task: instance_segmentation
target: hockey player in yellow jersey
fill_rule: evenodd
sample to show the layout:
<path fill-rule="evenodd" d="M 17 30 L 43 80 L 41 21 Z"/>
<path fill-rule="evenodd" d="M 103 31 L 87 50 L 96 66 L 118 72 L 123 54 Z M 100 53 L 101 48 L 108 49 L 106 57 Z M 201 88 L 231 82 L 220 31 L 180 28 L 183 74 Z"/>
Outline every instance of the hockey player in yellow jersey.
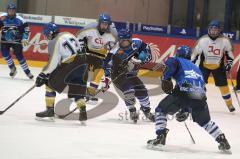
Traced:
<path fill-rule="evenodd" d="M 111 20 L 111 18 L 108 14 L 104 13 L 103 13 L 99 15 L 98 22 L 91 23 L 77 33 L 77 39 L 78 37 L 80 43 L 85 49 L 85 51 L 90 61 L 95 61 L 93 65 L 88 64 L 88 69 L 89 71 L 93 71 L 93 77 L 90 81 L 90 85 L 87 90 L 88 94 L 91 96 L 95 96 L 99 85 L 104 74 L 103 63 L 104 60 L 110 50 L 115 44 L 117 40 L 117 31 L 114 25 Z M 104 82 L 107 86 L 110 79 L 106 78 L 105 77 Z"/>
<path fill-rule="evenodd" d="M 208 29 L 208 35 L 205 35 L 198 40 L 196 44 L 193 53 L 192 60 L 195 64 L 198 59 L 200 56 L 200 62 L 199 67 L 203 74 L 205 82 L 207 83 L 209 78 L 210 74 L 212 74 L 215 82 L 215 85 L 219 88 L 223 98 L 230 112 L 236 111 L 233 105 L 232 104 L 232 100 L 230 91 L 228 85 L 227 78 L 227 74 L 231 69 L 233 62 L 234 57 L 233 56 L 233 48 L 229 38 L 226 37 L 222 35 L 222 31 L 221 29 L 220 22 L 216 20 L 214 20 L 210 22 Z"/>
<path fill-rule="evenodd" d="M 56 94 L 56 89 L 53 89 L 49 81 L 51 80 L 50 77 L 61 67 L 63 71 L 63 64 L 69 64 L 75 56 L 75 55 L 79 53 L 80 49 L 80 45 L 77 38 L 73 35 L 67 32 L 62 32 L 60 33 L 57 25 L 53 23 L 49 23 L 44 26 L 43 33 L 49 41 L 48 46 L 49 59 L 48 63 L 37 77 L 35 85 L 39 87 L 45 84 L 46 88 L 45 98 L 46 106 L 46 110 L 42 112 L 36 113 L 36 117 L 41 119 L 48 118 L 54 118 L 54 105 Z M 81 94 L 75 94 L 71 93 L 73 89 L 80 89 L 74 82 L 81 82 L 82 78 L 81 76 L 75 75 L 73 73 L 67 77 L 57 76 L 53 82 L 58 83 L 64 77 L 64 81 L 69 82 L 69 86 L 68 95 L 69 98 L 74 98 L 76 104 L 80 111 L 80 116 L 78 120 L 83 121 L 87 120 L 86 109 L 84 97 L 85 93 Z M 69 69 L 68 74 L 73 70 Z M 72 87 L 71 82 L 75 84 Z"/>

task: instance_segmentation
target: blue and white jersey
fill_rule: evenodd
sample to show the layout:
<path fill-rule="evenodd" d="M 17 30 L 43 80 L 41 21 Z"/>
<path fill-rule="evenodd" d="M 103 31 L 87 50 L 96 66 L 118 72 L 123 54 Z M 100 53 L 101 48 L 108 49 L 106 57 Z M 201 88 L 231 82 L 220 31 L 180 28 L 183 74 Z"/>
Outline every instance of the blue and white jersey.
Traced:
<path fill-rule="evenodd" d="M 0 27 L 2 31 L 1 34 L 2 34 L 1 39 L 3 41 L 8 41 L 19 42 L 23 39 L 28 39 L 29 35 L 29 29 L 28 25 L 25 20 L 21 17 L 17 15 L 11 18 L 6 14 L 8 13 L 4 13 L 0 15 Z"/>
<path fill-rule="evenodd" d="M 176 86 L 179 87 L 180 91 L 182 92 L 186 92 L 194 94 L 197 96 L 201 96 L 205 95 L 205 84 L 202 73 L 201 73 L 200 69 L 189 60 L 183 58 L 177 57 L 172 57 L 168 58 L 165 64 L 166 64 L 166 68 L 163 75 L 163 79 L 168 80 L 172 78 L 176 80 Z"/>
<path fill-rule="evenodd" d="M 112 65 L 113 67 L 113 62 L 112 57 L 114 56 L 115 59 L 119 59 L 117 60 L 121 62 L 118 63 L 119 66 L 127 65 L 129 64 L 128 62 L 132 59 L 130 58 L 135 57 L 137 60 L 139 54 L 142 53 L 146 54 L 146 58 L 147 57 L 144 61 L 141 61 L 141 63 L 146 63 L 150 61 L 152 57 L 150 47 L 140 39 L 136 38 L 133 38 L 132 41 L 131 45 L 127 48 L 123 50 L 120 47 L 118 42 L 115 47 L 109 52 L 108 56 L 105 60 L 105 68 L 108 69 L 110 69 Z M 135 73 L 138 71 L 138 70 L 139 69 L 135 70 L 134 69 L 129 72 Z"/>

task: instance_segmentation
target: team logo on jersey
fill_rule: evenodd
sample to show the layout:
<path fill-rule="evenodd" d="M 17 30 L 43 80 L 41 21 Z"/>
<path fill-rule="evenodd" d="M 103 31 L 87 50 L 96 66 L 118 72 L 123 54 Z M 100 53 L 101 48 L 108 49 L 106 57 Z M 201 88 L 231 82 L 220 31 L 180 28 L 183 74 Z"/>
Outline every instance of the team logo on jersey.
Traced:
<path fill-rule="evenodd" d="M 197 79 L 201 78 L 202 79 L 203 79 L 202 75 L 201 75 L 197 73 L 193 70 L 188 71 L 187 69 L 185 72 L 184 70 L 185 76 L 186 78 Z"/>
<path fill-rule="evenodd" d="M 103 45 L 103 41 L 102 38 L 97 38 L 94 40 L 96 44 L 100 44 Z"/>
<path fill-rule="evenodd" d="M 18 32 L 17 27 L 13 26 L 11 27 L 9 27 L 3 28 L 4 36 L 7 41 L 11 41 L 18 40 L 16 39 L 18 34 L 19 34 L 19 30 Z"/>

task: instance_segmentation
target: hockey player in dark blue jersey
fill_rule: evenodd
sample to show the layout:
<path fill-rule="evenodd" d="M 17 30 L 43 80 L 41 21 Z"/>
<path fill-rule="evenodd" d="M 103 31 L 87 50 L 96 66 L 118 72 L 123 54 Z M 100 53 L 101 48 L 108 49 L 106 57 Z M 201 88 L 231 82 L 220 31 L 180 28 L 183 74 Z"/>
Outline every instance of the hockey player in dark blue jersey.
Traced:
<path fill-rule="evenodd" d="M 123 92 L 124 96 L 124 101 L 130 112 L 130 118 L 135 122 L 137 122 L 138 116 L 135 106 L 135 97 L 139 100 L 141 106 L 140 108 L 143 112 L 146 117 L 152 121 L 154 121 L 154 115 L 149 111 L 151 110 L 148 92 L 143 83 L 137 76 L 138 70 L 139 70 L 139 66 L 150 61 L 151 59 L 151 52 L 149 46 L 141 40 L 136 38 L 132 38 L 132 34 L 129 30 L 121 29 L 118 34 L 118 42 L 114 48 L 110 52 L 106 59 L 106 63 L 111 66 L 106 67 L 105 71 L 106 76 L 110 76 L 109 72 L 107 70 L 111 68 L 111 78 L 114 84 L 119 90 Z M 110 59 L 112 60 L 107 63 Z"/>
<path fill-rule="evenodd" d="M 183 121 L 187 119 L 189 113 L 193 114 L 192 115 L 193 121 L 197 123 L 209 133 L 219 144 L 218 148 L 223 151 L 227 151 L 230 150 L 230 146 L 225 136 L 221 131 L 216 123 L 211 120 L 206 100 L 205 89 L 205 83 L 201 72 L 198 67 L 193 64 L 190 60 L 191 56 L 191 49 L 186 46 L 180 46 L 177 50 L 175 57 L 168 58 L 165 64 L 165 70 L 162 79 L 162 87 L 163 91 L 169 95 L 164 98 L 159 104 L 155 110 L 155 121 L 157 138 L 152 140 L 148 140 L 148 148 L 152 148 L 156 149 L 164 145 L 166 141 L 166 137 L 169 130 L 166 128 L 167 124 L 166 114 L 174 115 L 176 113 L 176 117 L 178 121 Z M 177 83 L 173 89 L 172 77 Z"/>
<path fill-rule="evenodd" d="M 25 59 L 23 55 L 23 46 L 28 46 L 29 29 L 28 25 L 24 19 L 16 14 L 16 7 L 14 4 L 10 3 L 7 7 L 7 13 L 3 13 L 0 17 L 0 21 L 1 37 L 1 50 L 3 57 L 7 63 L 9 68 L 10 68 L 10 75 L 12 78 L 16 75 L 17 71 L 14 63 L 12 58 L 10 54 L 10 48 L 12 48 L 16 57 L 20 64 L 23 70 L 28 77 L 28 78 L 32 79 L 33 77 L 29 69 Z"/>

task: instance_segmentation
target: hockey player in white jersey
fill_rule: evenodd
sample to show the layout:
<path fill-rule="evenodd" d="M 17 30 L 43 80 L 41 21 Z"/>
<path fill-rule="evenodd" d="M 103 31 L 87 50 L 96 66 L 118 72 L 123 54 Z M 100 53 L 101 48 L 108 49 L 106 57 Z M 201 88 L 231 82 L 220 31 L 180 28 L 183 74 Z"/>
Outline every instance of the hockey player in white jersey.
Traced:
<path fill-rule="evenodd" d="M 62 32 L 60 33 L 57 25 L 53 23 L 49 23 L 44 26 L 43 35 L 49 40 L 48 47 L 48 52 L 50 56 L 48 63 L 43 69 L 41 73 L 38 76 L 35 83 L 37 87 L 39 87 L 45 84 L 46 86 L 46 92 L 45 96 L 46 106 L 46 110 L 42 112 L 36 113 L 36 117 L 41 118 L 50 117 L 50 118 L 54 117 L 54 105 L 56 94 L 56 90 L 52 86 L 49 78 L 58 70 L 62 70 L 71 62 L 72 62 L 74 57 L 79 53 L 80 49 L 80 45 L 77 38 L 73 35 L 67 32 Z M 69 74 L 72 74 L 63 81 L 69 82 L 69 86 L 68 97 L 70 98 L 74 98 L 77 106 L 80 110 L 80 116 L 78 120 L 83 121 L 87 120 L 86 109 L 84 98 L 84 94 L 74 94 L 72 90 L 80 88 L 76 86 L 76 84 L 81 83 L 82 77 L 76 73 L 71 73 L 70 70 L 72 69 L 68 69 Z M 61 79 L 66 77 L 58 76 L 52 81 L 57 85 L 61 85 L 61 83 L 57 84 Z M 75 84 L 72 87 L 71 82 Z"/>
<path fill-rule="evenodd" d="M 234 57 L 233 56 L 233 48 L 231 43 L 229 39 L 221 34 L 221 29 L 220 24 L 218 21 L 214 20 L 210 22 L 208 30 L 208 35 L 205 35 L 199 39 L 195 46 L 193 53 L 192 60 L 195 64 L 198 59 L 199 55 L 200 57 L 200 63 L 199 67 L 203 74 L 204 79 L 206 84 L 208 81 L 209 75 L 212 73 L 215 83 L 215 84 L 220 90 L 223 98 L 230 112 L 236 111 L 233 105 L 232 104 L 232 100 L 230 92 L 227 81 L 227 74 L 231 69 L 233 62 Z"/>
<path fill-rule="evenodd" d="M 111 20 L 111 18 L 108 14 L 104 13 L 103 13 L 99 15 L 98 22 L 96 22 L 92 23 L 87 26 L 84 28 L 78 33 L 77 34 L 77 39 L 78 37 L 80 43 L 85 49 L 85 51 L 88 57 L 89 60 L 90 58 L 90 63 L 94 63 L 92 64 L 88 64 L 87 66 L 89 71 L 93 71 L 94 73 L 93 77 L 90 81 L 90 86 L 87 90 L 88 94 L 93 97 L 94 96 L 95 96 L 100 83 L 103 76 L 104 75 L 103 62 L 111 48 L 114 46 L 117 40 L 117 31 L 114 25 Z M 105 78 L 103 82 L 107 85 L 108 85 L 109 79 Z M 85 74 L 87 79 L 88 74 Z"/>

